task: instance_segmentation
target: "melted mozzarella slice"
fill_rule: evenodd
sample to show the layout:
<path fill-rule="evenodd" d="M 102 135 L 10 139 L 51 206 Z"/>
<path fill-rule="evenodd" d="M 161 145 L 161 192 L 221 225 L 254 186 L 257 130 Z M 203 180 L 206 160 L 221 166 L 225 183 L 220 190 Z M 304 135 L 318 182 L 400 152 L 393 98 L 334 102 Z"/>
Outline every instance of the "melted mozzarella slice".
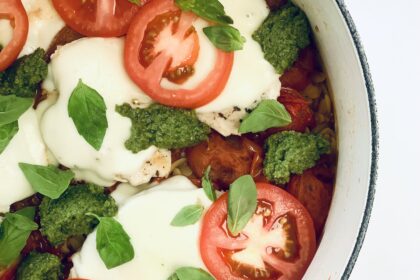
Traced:
<path fill-rule="evenodd" d="M 197 189 L 186 177 L 178 176 L 169 179 L 156 186 L 129 199 L 120 209 L 116 218 L 122 225 L 130 237 L 135 251 L 135 257 L 132 261 L 110 270 L 105 267 L 96 249 L 96 232 L 90 234 L 85 242 L 81 251 L 75 255 L 72 259 L 74 265 L 72 273 L 72 277 L 107 280 L 123 279 L 128 280 L 132 279 L 153 280 L 167 279 L 178 267 L 189 266 L 206 269 L 201 259 L 199 248 L 199 234 L 201 221 L 193 225 L 182 227 L 174 227 L 170 225 L 173 218 L 180 209 L 188 205 L 199 203 L 207 209 L 211 204 L 202 189 Z"/>
<path fill-rule="evenodd" d="M 48 147 L 59 162 L 75 171 L 77 178 L 101 185 L 112 185 L 115 181 L 128 182 L 133 185 L 138 185 L 148 182 L 153 176 L 167 176 L 170 170 L 171 159 L 170 152 L 166 150 L 161 150 L 153 146 L 136 154 L 126 149 L 125 142 L 130 136 L 131 120 L 122 116 L 115 111 L 115 106 L 127 103 L 134 105 L 146 105 L 151 102 L 150 98 L 143 94 L 139 89 L 128 77 L 123 66 L 123 48 L 124 40 L 119 38 L 85 38 L 73 42 L 58 49 L 52 58 L 49 77 L 53 80 L 46 82 L 50 91 L 51 84 L 54 84 L 59 94 L 57 102 L 47 110 L 43 117 L 41 127 L 43 136 Z M 103 97 L 107 107 L 108 129 L 101 148 L 98 152 L 88 144 L 78 132 L 72 120 L 68 115 L 67 105 L 72 92 L 80 79 L 89 86 L 93 88 Z"/>
<path fill-rule="evenodd" d="M 37 115 L 33 109 L 30 109 L 22 115 L 19 120 L 19 131 L 11 141 L 4 151 L 0 155 L 0 172 L 1 176 L 0 193 L 0 212 L 8 212 L 10 204 L 23 199 L 35 193 L 31 186 L 24 176 L 18 165 L 20 162 L 39 165 L 47 165 L 48 162 L 46 148 L 42 140 L 39 130 Z"/>
<path fill-rule="evenodd" d="M 281 83 L 278 75 L 272 65 L 264 59 L 264 54 L 259 44 L 252 39 L 252 35 L 258 28 L 269 14 L 269 10 L 264 0 L 243 1 L 239 0 L 223 0 L 219 1 L 224 5 L 227 14 L 232 17 L 234 21 L 234 25 L 246 39 L 243 50 L 234 52 L 234 62 L 232 71 L 226 86 L 220 95 L 214 100 L 208 104 L 197 109 L 199 119 L 224 135 L 237 134 L 241 119 L 246 116 L 246 109 L 252 109 L 263 99 L 276 99 L 280 94 Z M 210 41 L 202 31 L 208 24 L 199 18 L 194 24 L 195 28 L 198 33 L 200 44 L 200 53 L 197 61 L 195 65 L 195 74 L 185 83 L 181 85 L 174 84 L 165 79 L 162 81 L 162 86 L 175 89 L 180 87 L 190 89 L 194 88 L 208 75 L 215 63 L 216 55 L 216 49 Z"/>
<path fill-rule="evenodd" d="M 29 26 L 28 37 L 23 49 L 19 56 L 30 54 L 38 48 L 42 48 L 46 51 L 55 36 L 65 25 L 64 21 L 60 17 L 53 7 L 51 0 L 21 0 L 27 13 L 29 21 Z M 10 24 L 10 21 L 6 20 L 0 20 L 0 42 L 4 47 L 10 41 L 13 35 L 13 29 Z"/>

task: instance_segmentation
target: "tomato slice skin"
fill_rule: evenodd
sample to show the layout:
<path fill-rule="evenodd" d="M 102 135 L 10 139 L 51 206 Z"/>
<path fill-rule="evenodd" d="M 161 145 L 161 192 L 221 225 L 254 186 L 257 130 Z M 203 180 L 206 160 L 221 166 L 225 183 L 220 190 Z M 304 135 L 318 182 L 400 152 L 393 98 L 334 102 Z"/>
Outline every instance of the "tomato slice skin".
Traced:
<path fill-rule="evenodd" d="M 127 0 L 99 0 L 91 1 L 69 0 L 52 0 L 54 7 L 66 24 L 79 33 L 91 37 L 117 37 L 125 35 L 133 17 L 140 8 L 141 7 L 131 3 Z M 142 1 L 143 5 L 146 1 Z"/>
<path fill-rule="evenodd" d="M 273 254 L 266 253 L 263 258 L 265 262 L 275 269 L 277 269 L 281 276 L 275 279 L 290 280 L 296 280 L 302 278 L 315 253 L 316 247 L 316 240 L 314 226 L 311 218 L 308 212 L 298 200 L 282 189 L 267 183 L 257 183 L 258 200 L 269 201 L 272 205 L 272 217 L 268 223 L 264 226 L 264 230 L 269 230 L 277 218 L 287 214 L 295 218 L 297 230 L 298 254 L 296 259 L 288 261 L 279 258 Z M 220 248 L 231 250 L 240 250 L 246 248 L 246 238 L 235 238 L 229 235 L 224 227 L 227 216 L 227 199 L 228 195 L 226 192 L 213 204 L 207 212 L 204 218 L 200 238 L 200 250 L 203 261 L 210 272 L 219 280 L 239 280 L 244 278 L 233 275 L 228 265 L 220 253 Z"/>
<path fill-rule="evenodd" d="M 149 22 L 153 21 L 156 16 L 179 10 L 172 0 L 154 0 L 142 8 L 134 18 L 127 34 L 125 48 L 124 58 L 126 71 L 133 81 L 148 95 L 154 100 L 164 105 L 176 107 L 193 109 L 205 105 L 217 97 L 223 90 L 228 80 L 233 64 L 234 54 L 217 50 L 217 56 L 215 66 L 204 80 L 197 86 L 193 89 L 180 89 L 174 90 L 163 88 L 160 84 L 166 70 L 172 58 L 167 52 L 161 52 L 147 68 L 140 63 L 139 55 L 144 37 L 145 31 Z M 185 31 L 191 27 L 196 18 L 194 14 L 182 12 L 178 30 L 173 36 L 184 37 Z M 169 51 L 171 46 L 167 46 Z"/>
<path fill-rule="evenodd" d="M 27 39 L 29 26 L 29 22 L 28 17 L 24 8 L 20 0 L 2 0 L 0 3 L 0 19 L 6 19 L 10 20 L 14 29 L 14 33 L 12 39 L 7 46 L 2 49 L 0 53 L 0 71 L 4 70 L 12 64 L 16 59 L 23 48 L 25 44 Z"/>

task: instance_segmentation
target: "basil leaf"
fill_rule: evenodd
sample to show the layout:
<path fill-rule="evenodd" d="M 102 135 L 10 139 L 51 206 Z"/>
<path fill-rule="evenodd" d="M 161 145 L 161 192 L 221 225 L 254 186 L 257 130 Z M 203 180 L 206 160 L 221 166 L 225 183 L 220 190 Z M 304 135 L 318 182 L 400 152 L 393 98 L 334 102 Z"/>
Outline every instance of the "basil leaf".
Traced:
<path fill-rule="evenodd" d="M 15 212 L 15 214 L 17 214 L 25 217 L 31 220 L 34 220 L 36 211 L 36 208 L 34 207 L 25 207 Z"/>
<path fill-rule="evenodd" d="M 211 166 L 208 166 L 206 170 L 202 179 L 202 187 L 206 195 L 210 200 L 214 202 L 217 198 L 215 190 L 210 179 L 209 174 L 211 170 Z"/>
<path fill-rule="evenodd" d="M 17 133 L 19 130 L 18 121 L 16 121 L 11 123 L 3 125 L 0 126 L 0 155 L 4 151 L 10 142 Z"/>
<path fill-rule="evenodd" d="M 182 208 L 176 215 L 171 222 L 171 226 L 181 227 L 190 225 L 194 224 L 199 221 L 199 220 L 203 213 L 204 209 L 205 208 L 201 205 L 190 205 Z"/>
<path fill-rule="evenodd" d="M 32 231 L 38 229 L 38 225 L 26 216 L 31 211 L 22 209 L 20 212 L 14 213 L 8 213 L 5 215 L 5 219 L 0 225 L 0 266 L 7 266 L 17 259 L 20 253 L 25 246 L 28 238 Z"/>
<path fill-rule="evenodd" d="M 20 168 L 31 185 L 35 191 L 40 193 L 52 199 L 57 199 L 66 191 L 75 175 L 72 171 L 68 170 L 65 171 L 51 165 L 49 166 L 45 166 L 33 165 L 25 163 L 19 163 Z"/>
<path fill-rule="evenodd" d="M 251 175 L 244 175 L 236 180 L 231 184 L 230 189 L 228 193 L 228 228 L 231 233 L 235 236 L 239 234 L 247 224 L 254 214 L 256 210 L 257 206 L 257 192 L 256 185 Z"/>
<path fill-rule="evenodd" d="M 181 267 L 176 270 L 175 273 L 170 276 L 167 280 L 214 280 L 214 278 L 207 272 L 202 269 L 191 267 Z"/>
<path fill-rule="evenodd" d="M 21 230 L 32 231 L 38 229 L 38 225 L 30 219 L 27 217 L 23 215 L 14 213 L 7 213 L 5 216 L 6 220 L 15 227 Z M 26 214 L 28 213 L 24 212 L 22 212 Z"/>
<path fill-rule="evenodd" d="M 254 133 L 264 131 L 269 128 L 277 127 L 281 127 L 289 125 L 292 121 L 291 117 L 284 105 L 275 100 L 264 100 L 260 102 L 260 103 L 242 122 L 239 129 L 239 133 L 246 133 L 250 132 Z"/>
<path fill-rule="evenodd" d="M 119 266 L 132 260 L 135 254 L 134 249 L 130 241 L 130 238 L 122 226 L 118 221 L 113 218 L 109 217 L 99 217 L 96 215 L 88 213 L 87 215 L 95 216 L 99 221 L 99 224 L 97 228 L 96 239 L 96 247 L 99 254 L 105 265 L 109 269 Z"/>
<path fill-rule="evenodd" d="M 216 47 L 226 52 L 230 52 L 240 50 L 242 50 L 244 44 L 246 40 L 240 33 L 236 28 L 229 26 L 215 25 L 217 26 L 211 26 L 203 28 L 205 34 L 213 44 Z"/>
<path fill-rule="evenodd" d="M 68 104 L 68 113 L 70 118 L 72 118 L 78 132 L 91 146 L 97 150 L 100 150 L 108 127 L 108 123 L 106 115 L 106 111 L 107 109 L 103 97 L 95 90 L 86 85 L 79 79 L 79 83 L 73 91 Z"/>
<path fill-rule="evenodd" d="M 13 95 L 4 96 L 0 95 L 0 126 L 14 122 L 18 120 L 20 116 L 30 108 L 34 101 L 30 98 L 20 98 Z"/>
<path fill-rule="evenodd" d="M 175 0 L 177 6 L 182 10 L 188 12 L 190 11 L 202 18 L 215 23 L 222 24 L 233 24 L 233 19 L 226 15 L 224 7 L 218 0 Z"/>

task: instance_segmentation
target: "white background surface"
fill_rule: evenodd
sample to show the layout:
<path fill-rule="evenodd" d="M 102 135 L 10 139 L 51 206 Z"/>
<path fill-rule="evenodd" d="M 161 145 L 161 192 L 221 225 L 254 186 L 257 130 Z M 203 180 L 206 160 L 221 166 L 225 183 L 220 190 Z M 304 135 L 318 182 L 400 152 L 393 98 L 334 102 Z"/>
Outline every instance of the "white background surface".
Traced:
<path fill-rule="evenodd" d="M 380 130 L 380 149 L 379 174 L 373 211 L 364 246 L 351 276 L 350 280 L 369 279 L 399 279 L 403 280 L 420 279 L 419 269 L 420 265 L 420 85 L 420 0 L 346 0 L 347 6 L 354 19 L 367 54 L 375 86 Z"/>

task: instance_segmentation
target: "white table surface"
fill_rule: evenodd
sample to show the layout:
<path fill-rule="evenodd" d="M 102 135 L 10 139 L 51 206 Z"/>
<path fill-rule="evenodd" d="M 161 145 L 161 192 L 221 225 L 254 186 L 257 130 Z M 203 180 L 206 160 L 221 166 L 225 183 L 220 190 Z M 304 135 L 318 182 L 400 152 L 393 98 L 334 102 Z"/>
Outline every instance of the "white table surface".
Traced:
<path fill-rule="evenodd" d="M 420 265 L 420 89 L 419 85 L 420 79 L 420 0 L 345 0 L 358 29 L 367 54 L 375 86 L 380 130 L 380 151 L 379 170 L 374 207 L 364 245 L 350 279 L 354 280 L 365 279 L 390 279 L 403 280 L 420 279 L 419 269 Z"/>

